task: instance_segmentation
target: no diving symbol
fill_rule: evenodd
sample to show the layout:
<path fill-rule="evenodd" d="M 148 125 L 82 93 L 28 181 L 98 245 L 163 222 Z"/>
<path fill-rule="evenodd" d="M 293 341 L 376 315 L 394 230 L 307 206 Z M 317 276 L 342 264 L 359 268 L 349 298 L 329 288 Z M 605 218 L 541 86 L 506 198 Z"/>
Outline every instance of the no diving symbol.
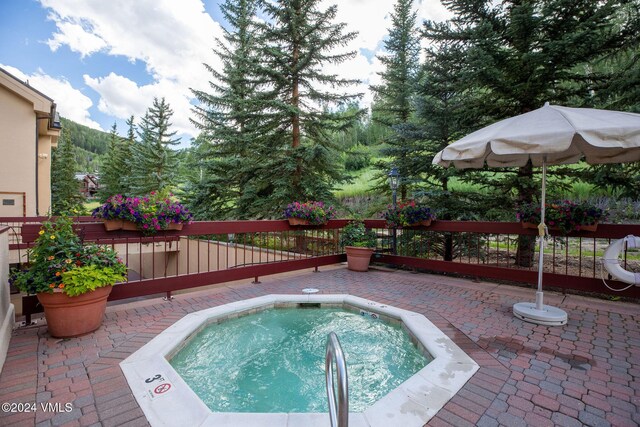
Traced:
<path fill-rule="evenodd" d="M 170 390 L 171 386 L 172 385 L 168 383 L 164 383 L 159 385 L 154 389 L 154 393 L 158 394 L 162 394 Z"/>

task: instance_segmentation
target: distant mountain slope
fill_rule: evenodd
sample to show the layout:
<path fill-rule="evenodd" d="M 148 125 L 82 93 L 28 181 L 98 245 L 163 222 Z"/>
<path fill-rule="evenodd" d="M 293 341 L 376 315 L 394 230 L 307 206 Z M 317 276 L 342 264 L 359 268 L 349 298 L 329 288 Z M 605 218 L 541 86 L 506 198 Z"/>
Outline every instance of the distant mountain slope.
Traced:
<path fill-rule="evenodd" d="M 61 117 L 61 124 L 64 132 L 69 132 L 72 143 L 76 148 L 76 161 L 78 164 L 79 172 L 97 172 L 98 170 L 101 156 L 107 151 L 109 137 L 109 133 L 93 129 L 75 122 L 71 120 Z"/>

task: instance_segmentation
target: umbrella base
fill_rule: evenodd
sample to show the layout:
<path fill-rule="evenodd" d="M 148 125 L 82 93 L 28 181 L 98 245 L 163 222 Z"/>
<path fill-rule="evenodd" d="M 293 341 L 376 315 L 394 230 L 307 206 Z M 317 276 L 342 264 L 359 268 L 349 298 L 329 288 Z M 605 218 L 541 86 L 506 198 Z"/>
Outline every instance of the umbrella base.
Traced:
<path fill-rule="evenodd" d="M 532 323 L 550 326 L 559 326 L 567 324 L 567 314 L 564 310 L 554 307 L 546 305 L 542 306 L 542 310 L 537 309 L 535 303 L 516 303 L 513 307 L 513 312 L 516 317 L 522 320 Z"/>

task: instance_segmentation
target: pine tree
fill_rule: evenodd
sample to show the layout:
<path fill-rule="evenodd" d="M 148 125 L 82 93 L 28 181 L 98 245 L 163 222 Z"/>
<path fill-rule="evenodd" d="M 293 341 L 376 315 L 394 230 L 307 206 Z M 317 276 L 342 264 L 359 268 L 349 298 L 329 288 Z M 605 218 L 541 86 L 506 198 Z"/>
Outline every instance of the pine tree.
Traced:
<path fill-rule="evenodd" d="M 605 76 L 592 74 L 584 66 L 594 63 L 638 43 L 638 28 L 637 9 L 634 16 L 621 20 L 618 10 L 638 0 L 610 0 L 599 2 L 588 0 L 507 0 L 497 4 L 489 0 L 443 0 L 445 4 L 455 15 L 448 26 L 426 21 L 424 34 L 433 42 L 447 42 L 463 46 L 467 54 L 464 61 L 468 86 L 482 92 L 476 118 L 478 128 L 490 121 L 495 121 L 527 112 L 540 107 L 546 102 L 581 106 L 577 100 L 586 100 Z M 533 169 L 530 163 L 515 173 L 510 172 L 502 182 L 493 179 L 492 184 L 502 184 L 506 194 L 514 189 L 520 202 L 532 201 L 537 188 L 533 181 Z M 519 241 L 517 261 L 519 265 L 531 265 L 534 242 L 524 236 Z M 487 176 L 472 174 L 486 184 Z"/>
<path fill-rule="evenodd" d="M 238 202 L 238 209 L 252 216 L 276 216 L 286 204 L 294 200 L 332 200 L 331 188 L 343 179 L 343 172 L 338 159 L 338 149 L 330 134 L 349 124 L 353 119 L 330 109 L 340 104 L 350 103 L 359 96 L 344 93 L 344 88 L 358 82 L 323 72 L 322 67 L 328 64 L 337 65 L 354 56 L 355 52 L 336 52 L 356 37 L 356 33 L 345 31 L 346 23 L 334 23 L 337 12 L 336 5 L 321 11 L 319 0 L 277 0 L 273 2 L 261 2 L 269 21 L 261 25 L 264 36 L 263 61 L 260 71 L 270 82 L 263 113 L 265 118 L 265 139 L 253 154 L 262 160 L 252 171 L 254 175 Z"/>
<path fill-rule="evenodd" d="M 423 65 L 420 80 L 416 87 L 416 123 L 421 133 L 414 132 L 422 142 L 421 149 L 414 154 L 416 170 L 430 187 L 434 186 L 445 192 L 449 191 L 449 178 L 459 174 L 454 168 L 446 169 L 433 165 L 432 160 L 436 153 L 471 131 L 476 122 L 469 119 L 477 117 L 475 110 L 478 96 L 473 89 L 467 87 L 464 66 L 465 51 L 454 45 L 445 42 L 438 45 L 433 45 L 426 50 L 426 59 Z"/>
<path fill-rule="evenodd" d="M 381 162 L 377 165 L 382 171 L 382 179 L 386 178 L 386 173 L 393 167 L 398 168 L 402 175 L 400 190 L 401 199 L 406 199 L 408 190 L 419 179 L 414 160 L 414 152 L 417 147 L 407 144 L 412 141 L 413 136 L 406 137 L 406 133 L 415 134 L 415 128 L 409 123 L 414 111 L 413 98 L 415 91 L 416 78 L 419 67 L 419 34 L 416 25 L 417 14 L 412 10 L 413 0 L 397 0 L 391 18 L 391 26 L 388 37 L 384 42 L 385 54 L 377 57 L 385 67 L 384 71 L 377 73 L 381 76 L 382 84 L 370 87 L 375 95 L 375 102 L 372 107 L 374 120 L 390 127 L 394 130 L 386 141 L 387 146 L 381 154 L 391 159 Z M 381 187 L 386 189 L 386 181 Z"/>
<path fill-rule="evenodd" d="M 66 214 L 77 215 L 83 211 L 82 202 L 83 199 L 80 193 L 80 183 L 75 179 L 76 165 L 74 153 L 74 148 L 69 138 L 69 132 L 63 130 L 60 136 L 57 149 L 54 149 L 52 156 L 51 179 L 51 190 L 52 194 L 51 215 L 57 215 Z"/>
<path fill-rule="evenodd" d="M 171 125 L 170 120 L 173 112 L 164 98 L 154 98 L 153 104 L 144 115 L 140 124 L 138 134 L 141 139 L 140 143 L 134 145 L 132 150 L 133 156 L 131 189 L 134 194 L 141 195 L 156 191 L 166 192 L 171 190 L 177 181 L 177 159 L 175 151 L 171 147 L 179 144 L 179 139 L 172 139 L 177 132 L 170 132 Z"/>
<path fill-rule="evenodd" d="M 124 184 L 128 168 L 127 163 L 127 158 L 121 155 L 121 138 L 117 132 L 117 126 L 115 122 L 111 128 L 107 151 L 100 169 L 100 197 L 104 202 L 110 195 L 121 194 L 127 194 L 127 189 Z"/>
<path fill-rule="evenodd" d="M 223 64 L 221 72 L 205 64 L 214 79 L 209 82 L 212 93 L 191 89 L 200 104 L 194 107 L 195 118 L 194 122 L 202 131 L 201 135 L 195 140 L 191 151 L 198 154 L 192 157 L 193 166 L 202 172 L 188 181 L 185 199 L 197 217 L 207 219 L 241 218 L 246 216 L 237 207 L 236 201 L 242 196 L 248 183 L 254 176 L 252 169 L 255 165 L 253 154 L 266 132 L 261 127 L 263 122 L 261 112 L 264 104 L 261 88 L 264 78 L 257 75 L 256 70 L 259 59 L 257 50 L 260 35 L 254 22 L 257 6 L 256 0 L 227 0 L 219 7 L 229 27 L 224 28 L 224 40 L 217 39 L 214 51 Z"/>

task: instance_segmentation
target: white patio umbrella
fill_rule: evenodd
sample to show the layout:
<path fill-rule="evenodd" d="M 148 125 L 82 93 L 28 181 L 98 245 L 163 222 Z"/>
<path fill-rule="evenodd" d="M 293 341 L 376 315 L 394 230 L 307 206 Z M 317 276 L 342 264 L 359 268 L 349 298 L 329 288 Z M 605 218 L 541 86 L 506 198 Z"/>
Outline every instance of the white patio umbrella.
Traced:
<path fill-rule="evenodd" d="M 567 314 L 563 310 L 543 304 L 542 280 L 543 269 L 544 238 L 546 234 L 545 215 L 546 181 L 546 166 L 575 163 L 584 158 L 589 164 L 631 162 L 640 161 L 640 114 L 584 108 L 570 108 L 545 104 L 542 108 L 514 117 L 500 121 L 470 134 L 446 147 L 435 156 L 433 163 L 446 167 L 453 165 L 457 168 L 481 168 L 486 164 L 491 167 L 523 167 L 530 159 L 534 166 L 542 167 L 541 222 L 539 226 L 539 249 L 538 286 L 535 303 L 518 303 L 513 306 L 514 315 L 524 320 L 543 325 L 562 325 L 567 323 Z"/>

